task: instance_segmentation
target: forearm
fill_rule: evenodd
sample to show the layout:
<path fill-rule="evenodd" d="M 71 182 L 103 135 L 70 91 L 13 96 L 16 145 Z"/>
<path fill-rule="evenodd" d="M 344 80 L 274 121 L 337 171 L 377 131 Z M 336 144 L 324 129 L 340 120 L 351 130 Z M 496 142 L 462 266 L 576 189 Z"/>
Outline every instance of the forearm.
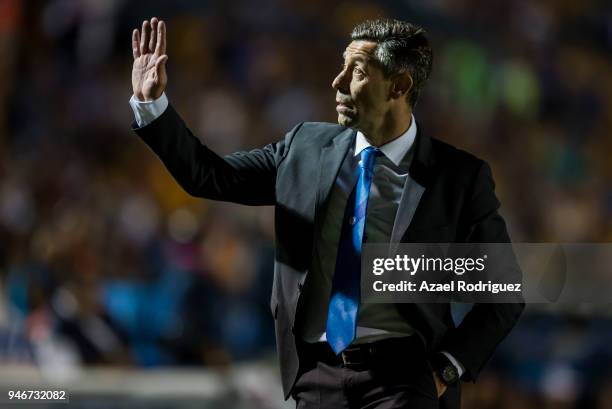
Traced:
<path fill-rule="evenodd" d="M 449 332 L 443 341 L 441 348 L 449 353 L 465 367 L 466 372 L 465 379 L 473 381 L 494 352 L 497 347 L 516 324 L 526 305 L 520 293 L 512 303 L 485 303 L 475 304 L 457 327 Z M 520 282 L 522 278 L 522 272 L 513 254 L 510 241 L 505 222 L 498 211 L 500 203 L 495 194 L 494 190 L 495 186 L 490 168 L 484 161 L 474 176 L 474 182 L 466 204 L 463 217 L 466 221 L 465 236 L 461 236 L 459 241 L 467 243 L 507 243 L 508 248 L 504 248 L 501 254 L 512 258 L 498 264 L 504 266 L 504 271 L 491 272 L 514 282 Z"/>
<path fill-rule="evenodd" d="M 134 130 L 162 161 L 169 171 L 185 191 L 194 196 L 251 205 L 274 205 L 276 200 L 275 192 L 277 167 L 289 150 L 293 138 L 302 125 L 297 125 L 279 142 L 267 145 L 260 149 L 238 152 L 221 157 L 207 147 L 192 133 L 172 106 L 168 105 L 160 116 L 144 127 L 133 126 Z"/>
<path fill-rule="evenodd" d="M 160 159 L 174 178 L 185 191 L 191 195 L 204 198 L 256 205 L 269 204 L 274 204 L 274 183 L 269 180 L 274 178 L 273 171 L 274 164 L 272 159 L 266 162 L 260 172 L 241 168 L 239 161 L 233 160 L 229 157 L 221 157 L 201 143 L 188 128 L 170 104 L 162 115 L 144 127 L 134 127 L 134 130 L 149 147 Z"/>
<path fill-rule="evenodd" d="M 449 353 L 464 366 L 465 370 L 464 380 L 475 381 L 479 373 L 491 357 L 502 340 L 507 336 L 518 320 L 524 308 L 524 303 L 512 303 L 510 304 L 477 304 L 466 316 L 461 324 L 455 329 L 450 332 L 443 342 L 442 348 Z"/>

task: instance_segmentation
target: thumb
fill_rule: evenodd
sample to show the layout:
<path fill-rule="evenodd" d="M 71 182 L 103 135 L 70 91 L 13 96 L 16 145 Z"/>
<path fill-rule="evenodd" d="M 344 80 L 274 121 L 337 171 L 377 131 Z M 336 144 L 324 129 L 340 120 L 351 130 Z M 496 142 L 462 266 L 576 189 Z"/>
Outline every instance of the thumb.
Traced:
<path fill-rule="evenodd" d="M 164 54 L 158 58 L 155 64 L 155 68 L 156 72 L 157 75 L 161 75 L 164 71 L 165 69 L 165 65 L 168 59 L 168 55 Z"/>

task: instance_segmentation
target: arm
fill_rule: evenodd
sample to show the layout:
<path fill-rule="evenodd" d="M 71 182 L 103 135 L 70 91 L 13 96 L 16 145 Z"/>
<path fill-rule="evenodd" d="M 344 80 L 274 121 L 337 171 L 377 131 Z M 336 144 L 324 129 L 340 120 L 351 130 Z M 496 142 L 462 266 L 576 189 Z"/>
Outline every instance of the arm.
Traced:
<path fill-rule="evenodd" d="M 465 367 L 464 380 L 475 381 L 480 371 L 489 359 L 498 345 L 506 336 L 515 325 L 525 306 L 521 297 L 521 302 L 490 304 L 481 303 L 475 305 L 465 317 L 458 327 L 449 333 L 442 343 L 441 350 L 446 351 Z M 463 241 L 469 243 L 509 243 L 510 239 L 503 219 L 498 212 L 500 204 L 494 192 L 495 186 L 489 165 L 483 162 L 478 171 L 465 207 L 463 219 L 467 221 L 464 231 Z M 517 274 L 521 273 L 517 265 Z"/>
<path fill-rule="evenodd" d="M 172 106 L 168 105 L 164 92 L 167 83 L 166 64 L 168 58 L 166 54 L 166 32 L 165 23 L 153 17 L 150 22 L 144 20 L 141 33 L 136 28 L 132 35 L 132 48 L 134 60 L 132 74 L 133 97 L 130 101 L 135 114 L 137 125 L 132 128 L 159 157 L 176 180 L 189 194 L 200 197 L 256 205 L 274 205 L 275 201 L 276 170 L 288 151 L 291 141 L 299 126 L 295 127 L 282 141 L 248 152 L 240 152 L 221 157 L 210 150 L 195 137 Z"/>
<path fill-rule="evenodd" d="M 294 135 L 299 131 L 300 124 L 289 132 L 283 140 L 248 152 L 238 152 L 222 157 L 210 150 L 195 137 L 170 104 L 162 115 L 149 124 L 140 128 L 134 126 L 134 130 L 161 160 L 172 175 L 185 191 L 194 196 L 217 200 L 230 201 L 243 204 L 256 205 L 275 205 L 276 170 L 286 155 Z"/>

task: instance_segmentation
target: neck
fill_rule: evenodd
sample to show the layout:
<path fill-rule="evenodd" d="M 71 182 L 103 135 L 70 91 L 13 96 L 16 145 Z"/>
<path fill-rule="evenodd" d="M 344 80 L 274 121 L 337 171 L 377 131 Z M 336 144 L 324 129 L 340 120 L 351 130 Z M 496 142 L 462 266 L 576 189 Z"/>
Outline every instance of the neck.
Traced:
<path fill-rule="evenodd" d="M 370 144 L 376 147 L 379 147 L 388 143 L 396 139 L 405 133 L 411 125 L 412 116 L 410 111 L 407 115 L 403 115 L 399 118 L 386 117 L 379 126 L 372 130 L 366 132 L 362 130 L 362 132 Z"/>

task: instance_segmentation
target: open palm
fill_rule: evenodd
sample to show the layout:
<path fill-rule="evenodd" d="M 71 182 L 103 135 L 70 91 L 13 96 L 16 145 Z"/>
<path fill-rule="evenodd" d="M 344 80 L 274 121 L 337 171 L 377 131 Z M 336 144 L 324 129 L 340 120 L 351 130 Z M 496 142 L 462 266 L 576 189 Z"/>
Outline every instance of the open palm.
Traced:
<path fill-rule="evenodd" d="M 167 77 L 165 64 L 168 58 L 166 54 L 166 36 L 165 23 L 153 17 L 150 22 L 145 20 L 142 26 L 142 32 L 135 28 L 132 34 L 132 47 L 134 60 L 132 72 L 132 84 L 134 96 L 142 101 L 151 101 L 160 97 L 164 90 L 167 84 Z"/>

